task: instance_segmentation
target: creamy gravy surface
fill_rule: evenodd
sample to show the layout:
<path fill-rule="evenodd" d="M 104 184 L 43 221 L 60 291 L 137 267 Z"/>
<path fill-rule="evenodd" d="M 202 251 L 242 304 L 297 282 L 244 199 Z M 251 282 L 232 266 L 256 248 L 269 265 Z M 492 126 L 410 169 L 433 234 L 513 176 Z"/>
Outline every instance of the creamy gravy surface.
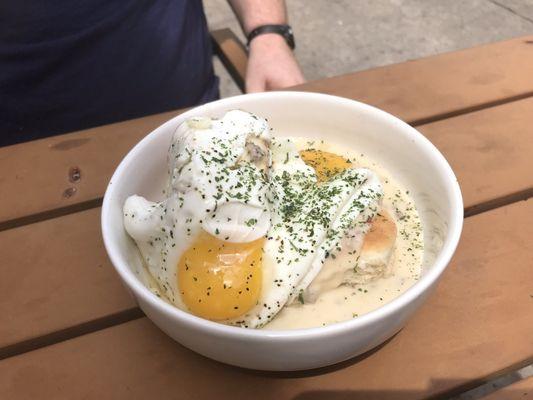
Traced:
<path fill-rule="evenodd" d="M 394 252 L 391 260 L 390 273 L 386 276 L 367 283 L 350 286 L 341 286 L 324 293 L 313 303 L 294 303 L 289 306 L 285 306 L 277 316 L 262 329 L 276 330 L 297 329 L 324 326 L 330 324 L 355 318 L 378 308 L 396 298 L 410 287 L 419 279 L 423 256 L 423 237 L 421 221 L 413 201 L 409 195 L 409 191 L 401 186 L 393 177 L 391 173 L 383 168 L 379 163 L 368 158 L 365 154 L 323 141 L 311 141 L 306 138 L 296 138 L 292 138 L 300 151 L 310 148 L 334 153 L 345 157 L 352 161 L 354 167 L 364 167 L 372 170 L 380 177 L 384 191 L 382 207 L 394 217 L 398 232 Z"/>

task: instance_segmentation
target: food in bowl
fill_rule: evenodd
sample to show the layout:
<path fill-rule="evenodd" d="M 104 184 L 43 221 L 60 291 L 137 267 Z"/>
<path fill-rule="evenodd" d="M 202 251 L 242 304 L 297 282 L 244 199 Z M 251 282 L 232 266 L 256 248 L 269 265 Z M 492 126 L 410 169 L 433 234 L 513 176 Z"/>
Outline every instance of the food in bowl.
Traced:
<path fill-rule="evenodd" d="M 416 208 L 408 192 L 397 183 L 389 172 L 363 154 L 328 143 L 299 137 L 276 137 L 265 119 L 244 111 L 232 110 L 219 119 L 203 117 L 190 118 L 179 126 L 173 135 L 168 154 L 168 183 L 163 201 L 153 202 L 136 195 L 128 197 L 124 205 L 124 226 L 137 245 L 144 261 L 143 282 L 158 296 L 177 307 L 205 319 L 243 327 L 281 330 L 321 326 L 353 318 L 375 309 L 401 294 L 418 279 L 423 256 L 422 225 Z"/>
<path fill-rule="evenodd" d="M 455 175 L 443 156 L 422 134 L 390 114 L 359 102 L 334 96 L 304 92 L 279 92 L 275 91 L 231 97 L 197 107 L 169 120 L 149 134 L 130 150 L 114 172 L 104 195 L 101 215 L 103 240 L 111 261 L 121 280 L 149 319 L 171 337 L 184 346 L 207 357 L 229 364 L 252 369 L 284 371 L 316 368 L 337 363 L 363 353 L 382 343 L 400 330 L 431 294 L 450 261 L 459 240 L 463 221 L 463 206 L 460 189 Z M 273 321 L 260 329 L 247 329 L 212 321 L 182 310 L 150 291 L 149 286 L 158 283 L 142 264 L 143 259 L 137 245 L 124 228 L 124 205 L 129 195 L 138 194 L 159 202 L 168 197 L 161 189 L 168 186 L 167 154 L 177 127 L 190 118 L 222 116 L 229 110 L 241 109 L 268 117 L 268 122 L 278 140 L 283 137 L 306 137 L 303 148 L 314 147 L 356 159 L 355 166 L 366 166 L 378 174 L 384 188 L 382 204 L 386 208 L 387 197 L 396 197 L 387 191 L 385 179 L 379 172 L 380 166 L 400 183 L 401 197 L 409 190 L 407 199 L 413 199 L 423 227 L 423 260 L 419 279 L 395 299 L 381 302 L 376 296 L 379 307 L 355 318 L 350 313 L 347 320 L 307 329 L 281 329 L 271 328 L 286 310 L 298 306 L 299 301 L 286 305 Z M 392 217 L 396 218 L 398 241 L 403 222 L 392 211 Z M 360 289 L 371 294 L 370 282 Z M 301 308 L 305 310 L 312 303 L 310 298 Z M 355 306 L 365 303 L 363 298 L 359 298 Z M 378 162 L 374 168 L 369 157 Z M 319 143 L 325 138 L 332 143 Z M 308 147 L 306 141 L 316 142 Z M 355 151 L 346 153 L 346 147 Z"/>

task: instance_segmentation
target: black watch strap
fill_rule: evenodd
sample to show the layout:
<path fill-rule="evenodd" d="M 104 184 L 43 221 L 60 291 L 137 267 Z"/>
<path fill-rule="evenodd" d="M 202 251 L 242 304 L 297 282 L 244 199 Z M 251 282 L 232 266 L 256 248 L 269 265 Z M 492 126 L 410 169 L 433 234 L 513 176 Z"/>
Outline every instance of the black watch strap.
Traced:
<path fill-rule="evenodd" d="M 294 37 L 292 29 L 289 25 L 276 25 L 273 24 L 269 25 L 263 25 L 256 28 L 251 31 L 248 35 L 247 40 L 248 40 L 247 44 L 248 48 L 253 39 L 258 36 L 264 34 L 269 33 L 273 33 L 281 35 L 285 40 L 290 48 L 293 49 L 295 48 L 295 44 Z"/>

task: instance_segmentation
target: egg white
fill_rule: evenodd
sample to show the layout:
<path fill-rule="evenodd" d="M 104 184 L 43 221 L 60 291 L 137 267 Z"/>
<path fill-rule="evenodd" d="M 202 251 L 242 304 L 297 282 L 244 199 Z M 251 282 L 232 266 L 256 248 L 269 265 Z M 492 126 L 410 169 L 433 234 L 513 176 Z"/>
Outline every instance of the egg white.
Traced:
<path fill-rule="evenodd" d="M 270 214 L 266 196 L 268 185 L 262 166 L 249 162 L 238 162 L 252 149 L 256 150 L 262 142 L 265 150 L 260 161 L 270 163 L 268 144 L 271 138 L 266 120 L 239 110 L 227 112 L 222 119 L 193 118 L 180 125 L 174 133 L 168 154 L 169 182 L 166 192 L 167 197 L 163 202 L 155 203 L 135 195 L 128 198 L 123 208 L 125 229 L 137 244 L 149 272 L 159 286 L 163 294 L 169 301 L 182 309 L 186 309 L 179 295 L 177 275 L 177 267 L 182 254 L 191 246 L 201 229 L 223 240 L 240 243 L 252 241 L 265 235 L 270 225 Z"/>
<path fill-rule="evenodd" d="M 288 139 L 272 139 L 267 121 L 245 112 L 233 109 L 220 119 L 200 118 L 191 119 L 179 126 L 173 136 L 168 155 L 169 181 L 164 202 L 155 203 L 135 195 L 128 198 L 124 206 L 124 226 L 129 235 L 135 240 L 151 276 L 157 284 L 163 296 L 176 306 L 186 310 L 178 290 L 177 268 L 181 256 L 194 242 L 202 229 L 223 240 L 236 243 L 249 242 L 265 236 L 262 265 L 262 288 L 258 303 L 243 315 L 223 323 L 258 329 L 270 322 L 283 307 L 296 301 L 316 298 L 322 292 L 342 283 L 344 272 L 329 268 L 322 273 L 324 263 L 344 251 L 346 241 L 360 241 L 368 229 L 370 221 L 379 210 L 383 191 L 379 179 L 372 171 L 362 168 L 347 169 L 326 183 L 318 185 L 315 170 L 303 162 L 293 142 Z"/>
<path fill-rule="evenodd" d="M 304 163 L 294 145 L 289 139 L 278 139 L 273 142 L 271 148 L 272 162 L 269 174 L 270 180 L 271 226 L 267 234 L 267 241 L 264 247 L 263 268 L 263 287 L 258 304 L 244 315 L 229 322 L 246 327 L 258 328 L 263 326 L 273 319 L 284 306 L 298 299 L 302 300 L 306 290 L 320 271 L 326 259 L 341 250 L 341 239 L 351 235 L 364 235 L 368 227 L 368 223 L 378 211 L 383 192 L 380 181 L 374 173 L 367 169 L 347 169 L 329 182 L 319 186 L 314 170 Z"/>

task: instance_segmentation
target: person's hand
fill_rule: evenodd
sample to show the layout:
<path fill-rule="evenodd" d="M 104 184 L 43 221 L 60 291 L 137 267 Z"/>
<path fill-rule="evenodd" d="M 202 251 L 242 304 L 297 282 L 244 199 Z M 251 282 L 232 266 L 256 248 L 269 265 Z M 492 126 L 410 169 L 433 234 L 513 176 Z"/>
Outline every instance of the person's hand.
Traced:
<path fill-rule="evenodd" d="M 284 38 L 277 34 L 264 34 L 253 39 L 250 44 L 246 76 L 246 92 L 248 93 L 279 89 L 304 83 L 305 79 L 299 66 L 291 50 L 285 41 Z"/>

